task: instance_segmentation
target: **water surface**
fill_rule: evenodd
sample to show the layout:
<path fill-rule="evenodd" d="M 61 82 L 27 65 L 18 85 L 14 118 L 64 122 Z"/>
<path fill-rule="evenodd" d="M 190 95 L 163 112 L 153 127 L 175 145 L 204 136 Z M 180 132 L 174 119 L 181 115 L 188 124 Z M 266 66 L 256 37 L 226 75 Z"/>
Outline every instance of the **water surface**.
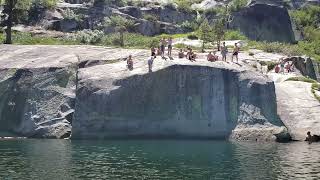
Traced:
<path fill-rule="evenodd" d="M 204 179 L 241 179 L 245 180 L 254 179 L 320 179 L 320 144 L 313 144 L 309 145 L 303 142 L 286 144 L 268 143 L 246 143 L 219 141 L 182 141 L 174 140 L 170 141 L 164 140 L 96 141 L 45 140 L 0 140 L 0 179 L 105 179 L 172 179 L 176 180 L 181 179 L 185 180 L 192 179 L 200 180 Z"/>

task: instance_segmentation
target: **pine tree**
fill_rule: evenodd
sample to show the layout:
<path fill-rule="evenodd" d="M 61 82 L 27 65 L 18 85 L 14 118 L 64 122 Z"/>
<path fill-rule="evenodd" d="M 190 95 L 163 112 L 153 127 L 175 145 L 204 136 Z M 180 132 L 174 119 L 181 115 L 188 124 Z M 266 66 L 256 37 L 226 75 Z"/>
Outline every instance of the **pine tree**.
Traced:
<path fill-rule="evenodd" d="M 213 34 L 213 30 L 209 23 L 207 19 L 204 19 L 204 20 L 200 26 L 198 30 L 198 35 L 199 37 L 202 41 L 202 52 L 204 52 L 205 46 L 205 45 L 207 42 L 211 42 L 213 38 L 214 32 Z"/>

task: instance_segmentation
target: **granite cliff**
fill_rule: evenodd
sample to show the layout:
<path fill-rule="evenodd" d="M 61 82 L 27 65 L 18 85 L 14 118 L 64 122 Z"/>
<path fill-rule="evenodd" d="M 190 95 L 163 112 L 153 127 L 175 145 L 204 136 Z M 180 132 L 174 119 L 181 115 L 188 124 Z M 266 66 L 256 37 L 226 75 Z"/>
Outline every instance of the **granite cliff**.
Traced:
<path fill-rule="evenodd" d="M 211 63 L 200 60 L 194 63 L 183 60 L 168 60 L 156 59 L 153 73 L 147 73 L 146 59 L 149 53 L 144 50 L 133 50 L 117 49 L 88 46 L 11 46 L 1 45 L 0 49 L 3 53 L 0 57 L 0 81 L 1 88 L 0 95 L 0 113 L 1 133 L 5 132 L 19 136 L 46 138 L 61 138 L 68 137 L 72 132 L 72 138 L 79 139 L 124 138 L 142 137 L 175 138 L 228 138 L 240 140 L 264 140 L 273 141 L 279 138 L 288 137 L 287 131 L 277 114 L 277 105 L 274 82 L 263 75 L 254 71 L 246 66 L 234 65 L 221 62 Z M 133 71 L 126 70 L 124 59 L 130 54 L 134 56 L 135 62 Z"/>

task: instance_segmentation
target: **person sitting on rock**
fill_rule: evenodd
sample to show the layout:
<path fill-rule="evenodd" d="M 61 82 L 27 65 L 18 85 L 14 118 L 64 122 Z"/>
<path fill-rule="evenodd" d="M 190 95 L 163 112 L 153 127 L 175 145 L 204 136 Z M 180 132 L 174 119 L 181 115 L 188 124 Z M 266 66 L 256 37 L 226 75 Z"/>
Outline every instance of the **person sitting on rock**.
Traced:
<path fill-rule="evenodd" d="M 151 56 L 156 56 L 156 50 L 153 46 L 151 49 Z"/>
<path fill-rule="evenodd" d="M 196 56 L 192 50 L 193 49 L 189 48 L 189 51 L 186 56 L 188 60 L 192 61 L 190 62 L 197 61 L 195 60 Z"/>
<path fill-rule="evenodd" d="M 218 55 L 217 57 L 215 52 L 213 52 L 213 55 L 210 51 L 209 54 L 207 56 L 207 60 L 211 62 L 214 62 L 218 60 Z"/>
<path fill-rule="evenodd" d="M 178 54 L 178 57 L 181 59 L 185 57 L 184 53 L 182 49 L 181 48 Z"/>
<path fill-rule="evenodd" d="M 314 135 L 312 136 L 310 131 L 308 131 L 307 134 L 306 140 L 304 141 L 308 141 L 309 145 L 310 144 L 313 142 L 319 142 L 320 140 L 320 136 L 316 135 Z"/>
<path fill-rule="evenodd" d="M 127 67 L 130 71 L 133 70 L 133 64 L 132 55 L 128 55 L 130 56 L 127 58 Z"/>

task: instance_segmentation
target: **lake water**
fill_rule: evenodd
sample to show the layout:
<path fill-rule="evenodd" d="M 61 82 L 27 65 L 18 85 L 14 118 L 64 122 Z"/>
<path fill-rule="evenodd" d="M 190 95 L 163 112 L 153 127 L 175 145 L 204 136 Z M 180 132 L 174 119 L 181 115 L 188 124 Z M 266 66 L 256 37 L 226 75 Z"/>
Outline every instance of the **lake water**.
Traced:
<path fill-rule="evenodd" d="M 43 140 L 0 140 L 0 179 L 105 179 L 171 179 L 176 180 L 181 179 L 185 180 L 192 179 L 198 180 L 215 179 L 241 179 L 245 180 L 258 179 L 320 179 L 320 144 L 315 143 L 310 145 L 304 142 L 283 144 L 271 143 L 244 143 L 220 141 L 184 141 L 172 140 L 173 141 L 162 140 L 98 141 Z"/>

